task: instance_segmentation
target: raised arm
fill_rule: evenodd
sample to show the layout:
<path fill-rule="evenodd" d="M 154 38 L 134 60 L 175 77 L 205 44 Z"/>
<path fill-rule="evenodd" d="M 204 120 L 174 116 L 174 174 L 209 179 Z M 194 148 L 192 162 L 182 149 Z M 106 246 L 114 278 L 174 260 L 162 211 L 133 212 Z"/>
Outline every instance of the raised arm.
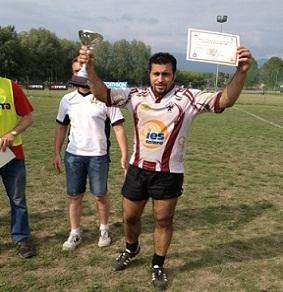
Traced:
<path fill-rule="evenodd" d="M 220 108 L 225 109 L 225 108 L 233 106 L 240 94 L 244 85 L 247 75 L 249 69 L 252 62 L 252 56 L 249 50 L 243 47 L 239 47 L 237 51 L 237 53 L 239 57 L 239 64 L 231 82 L 224 88 L 223 92 L 219 101 L 219 104 Z"/>
<path fill-rule="evenodd" d="M 83 64 L 86 64 L 86 67 L 88 75 L 89 84 L 91 91 L 96 98 L 102 102 L 106 103 L 107 99 L 107 88 L 104 83 L 98 76 L 95 71 L 94 63 L 94 59 L 89 50 L 88 51 L 86 46 L 82 46 L 80 50 L 80 54 L 78 58 L 79 62 Z"/>

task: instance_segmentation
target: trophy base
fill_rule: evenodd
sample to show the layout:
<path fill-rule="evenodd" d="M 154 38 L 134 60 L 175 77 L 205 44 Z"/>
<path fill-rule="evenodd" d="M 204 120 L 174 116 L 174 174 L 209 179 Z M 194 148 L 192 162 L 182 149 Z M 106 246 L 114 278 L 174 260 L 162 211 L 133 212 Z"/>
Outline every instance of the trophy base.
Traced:
<path fill-rule="evenodd" d="M 73 86 L 85 88 L 89 88 L 88 84 L 88 80 L 87 78 L 75 75 L 73 75 L 70 82 L 69 83 L 73 85 Z"/>

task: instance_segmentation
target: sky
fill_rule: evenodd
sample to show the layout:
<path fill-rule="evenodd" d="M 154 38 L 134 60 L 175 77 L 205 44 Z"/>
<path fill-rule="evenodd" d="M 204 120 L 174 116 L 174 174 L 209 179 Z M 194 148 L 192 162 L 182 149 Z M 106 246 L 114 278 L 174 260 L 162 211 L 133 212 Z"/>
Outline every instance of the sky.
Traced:
<path fill-rule="evenodd" d="M 221 31 L 221 24 L 216 21 L 216 15 L 228 15 L 228 21 L 222 25 L 223 32 L 240 35 L 240 44 L 250 49 L 255 59 L 268 58 L 275 56 L 283 58 L 283 0 L 194 0 L 174 0 L 170 1 L 152 0 L 122 0 L 118 1 L 110 0 L 64 0 L 49 1 L 45 0 L 0 0 L 0 26 L 14 25 L 17 32 L 26 31 L 32 28 L 45 28 L 55 33 L 58 37 L 73 40 L 78 40 L 78 30 L 85 29 L 96 31 L 103 35 L 105 40 L 112 42 L 122 39 L 142 41 L 151 47 L 153 53 L 159 51 L 166 51 L 172 53 L 185 53 L 187 44 L 187 28 L 194 28 L 215 31 Z"/>

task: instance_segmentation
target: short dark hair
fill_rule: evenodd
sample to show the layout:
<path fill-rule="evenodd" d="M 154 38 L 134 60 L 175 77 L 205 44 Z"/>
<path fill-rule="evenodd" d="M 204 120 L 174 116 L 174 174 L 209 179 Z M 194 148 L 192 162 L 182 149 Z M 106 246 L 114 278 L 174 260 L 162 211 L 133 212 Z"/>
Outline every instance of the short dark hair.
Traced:
<path fill-rule="evenodd" d="M 177 62 L 176 58 L 172 55 L 168 53 L 159 52 L 151 56 L 151 57 L 149 60 L 148 69 L 150 73 L 152 66 L 152 64 L 159 64 L 163 65 L 171 63 L 170 64 L 172 65 L 172 69 L 174 74 L 176 73 L 177 63 Z"/>

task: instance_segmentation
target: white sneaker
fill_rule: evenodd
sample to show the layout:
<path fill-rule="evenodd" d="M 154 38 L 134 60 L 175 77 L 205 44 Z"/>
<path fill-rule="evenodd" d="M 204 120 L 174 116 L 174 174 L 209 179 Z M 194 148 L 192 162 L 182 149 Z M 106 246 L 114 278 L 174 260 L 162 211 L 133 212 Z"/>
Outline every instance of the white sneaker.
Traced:
<path fill-rule="evenodd" d="M 62 250 L 65 251 L 74 250 L 81 242 L 81 236 L 77 234 L 73 234 L 71 232 L 67 240 L 68 241 L 65 241 L 62 247 Z"/>
<path fill-rule="evenodd" d="M 110 245 L 112 241 L 110 236 L 109 235 L 108 231 L 104 230 L 106 231 L 101 231 L 101 234 L 98 242 L 98 246 L 101 247 L 105 247 Z"/>

